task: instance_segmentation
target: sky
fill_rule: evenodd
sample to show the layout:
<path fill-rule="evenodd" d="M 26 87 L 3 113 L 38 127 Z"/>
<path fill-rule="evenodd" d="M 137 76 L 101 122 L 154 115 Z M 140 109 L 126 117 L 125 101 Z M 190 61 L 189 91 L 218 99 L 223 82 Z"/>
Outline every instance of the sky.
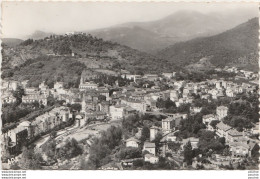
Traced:
<path fill-rule="evenodd" d="M 50 2 L 2 2 L 2 38 L 19 38 L 24 39 L 37 30 L 59 34 L 69 31 L 82 31 L 91 30 L 108 27 L 128 22 L 140 22 L 157 20 L 179 11 L 182 10 L 191 10 L 203 13 L 218 12 L 218 13 L 237 12 L 238 18 L 243 16 L 243 18 L 252 18 L 258 16 L 258 3 L 187 3 L 165 2 Z"/>

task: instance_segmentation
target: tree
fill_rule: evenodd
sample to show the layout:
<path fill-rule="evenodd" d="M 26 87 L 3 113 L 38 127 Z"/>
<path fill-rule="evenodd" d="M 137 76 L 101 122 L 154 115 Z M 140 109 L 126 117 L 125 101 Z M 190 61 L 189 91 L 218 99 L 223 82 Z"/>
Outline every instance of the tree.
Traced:
<path fill-rule="evenodd" d="M 216 125 L 221 121 L 217 120 L 212 120 L 210 124 L 213 128 L 214 129 L 216 129 Z"/>
<path fill-rule="evenodd" d="M 226 137 L 221 137 L 220 136 L 219 141 L 224 147 L 226 141 L 225 138 Z"/>
<path fill-rule="evenodd" d="M 140 148 L 135 148 L 129 147 L 125 148 L 126 147 L 122 148 L 121 149 L 117 154 L 117 157 L 122 160 L 123 159 L 139 158 L 142 157 L 142 152 Z"/>
<path fill-rule="evenodd" d="M 47 99 L 47 105 L 49 106 L 53 106 L 55 104 L 55 100 L 53 96 L 48 96 Z"/>
<path fill-rule="evenodd" d="M 20 86 L 19 85 L 15 91 L 13 91 L 13 95 L 16 99 L 17 106 L 18 105 L 22 102 L 22 96 L 26 95 L 25 94 L 25 93 L 24 89 Z"/>
<path fill-rule="evenodd" d="M 76 104 L 72 104 L 70 107 L 70 111 L 80 111 L 82 108 L 81 104 L 75 103 Z"/>
<path fill-rule="evenodd" d="M 156 133 L 158 134 L 156 135 L 154 140 L 152 141 L 155 143 L 157 151 L 157 153 L 160 147 L 159 146 L 160 142 L 163 137 L 162 133 L 158 132 L 160 133 Z"/>
<path fill-rule="evenodd" d="M 56 131 L 52 131 L 50 134 L 50 136 L 52 139 L 56 138 L 57 134 L 57 132 Z"/>
<path fill-rule="evenodd" d="M 143 142 L 148 138 L 150 137 L 150 129 L 146 126 L 145 125 L 142 129 L 141 136 L 140 140 Z"/>
<path fill-rule="evenodd" d="M 25 146 L 22 151 L 22 156 L 20 161 L 20 165 L 22 169 L 27 170 L 34 170 L 41 169 L 41 165 L 40 164 L 43 160 L 41 154 L 39 153 L 35 153 L 33 148 L 31 149 L 27 149 Z"/>
<path fill-rule="evenodd" d="M 192 164 L 192 160 L 194 155 L 190 141 L 188 141 L 186 145 L 184 147 L 184 162 L 188 163 L 187 164 L 187 165 L 191 165 Z"/>

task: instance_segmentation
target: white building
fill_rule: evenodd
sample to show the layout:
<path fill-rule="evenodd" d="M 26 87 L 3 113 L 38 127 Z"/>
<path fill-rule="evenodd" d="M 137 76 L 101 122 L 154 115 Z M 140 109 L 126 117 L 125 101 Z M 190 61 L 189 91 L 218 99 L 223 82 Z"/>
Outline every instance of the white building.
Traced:
<path fill-rule="evenodd" d="M 156 156 L 152 154 L 146 154 L 144 158 L 144 161 L 147 162 L 154 164 L 158 163 L 159 161 L 159 157 Z"/>
<path fill-rule="evenodd" d="M 219 119 L 222 119 L 227 116 L 228 108 L 225 106 L 218 106 L 216 110 L 217 115 Z"/>
<path fill-rule="evenodd" d="M 155 151 L 156 146 L 155 148 L 155 143 L 147 142 L 145 142 L 143 147 L 143 151 L 147 151 L 152 154 L 155 155 L 156 153 L 156 149 Z"/>
<path fill-rule="evenodd" d="M 137 139 L 133 137 L 132 137 L 126 140 L 126 147 L 129 147 L 138 148 L 140 143 L 140 140 Z"/>

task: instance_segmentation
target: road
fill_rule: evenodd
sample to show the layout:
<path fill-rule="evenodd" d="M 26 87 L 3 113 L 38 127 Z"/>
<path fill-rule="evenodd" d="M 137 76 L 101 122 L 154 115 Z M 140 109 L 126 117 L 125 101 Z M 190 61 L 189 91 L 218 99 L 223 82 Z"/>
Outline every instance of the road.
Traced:
<path fill-rule="evenodd" d="M 35 142 L 33 143 L 35 144 L 37 148 L 41 148 L 42 145 L 47 141 L 48 141 L 48 140 L 50 136 L 50 134 L 47 134 L 43 136 Z M 63 135 L 64 134 L 68 132 L 69 131 L 73 130 L 77 128 L 75 124 L 72 126 L 68 127 L 64 129 L 62 129 L 58 131 L 57 132 L 57 136 Z"/>

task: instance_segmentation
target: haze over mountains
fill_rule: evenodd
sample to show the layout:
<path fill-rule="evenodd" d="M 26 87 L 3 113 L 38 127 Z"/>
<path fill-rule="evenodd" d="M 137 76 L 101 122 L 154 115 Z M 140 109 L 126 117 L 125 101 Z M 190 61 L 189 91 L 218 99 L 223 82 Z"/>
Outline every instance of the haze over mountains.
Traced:
<path fill-rule="evenodd" d="M 3 66 L 8 70 L 16 66 L 20 66 L 29 59 L 33 60 L 41 55 L 52 54 L 56 48 L 64 47 L 64 50 L 69 50 L 68 55 L 72 51 L 78 54 L 75 58 L 87 65 L 92 64 L 112 70 L 121 68 L 126 69 L 134 73 L 149 72 L 176 71 L 180 67 L 202 66 L 205 64 L 209 67 L 223 66 L 227 65 L 243 67 L 244 69 L 257 70 L 258 58 L 258 33 L 259 25 L 258 18 L 244 21 L 234 28 L 228 28 L 240 22 L 242 18 L 236 18 L 232 21 L 230 16 L 223 17 L 215 13 L 208 15 L 196 12 L 191 12 L 181 11 L 158 21 L 139 23 L 128 23 L 105 29 L 98 30 L 90 32 L 94 37 L 78 37 L 77 35 L 70 38 L 64 37 L 45 39 L 43 38 L 53 34 L 38 31 L 30 37 L 36 40 L 28 45 L 19 45 L 13 49 L 7 47 L 13 47 L 15 43 L 20 43 L 20 39 L 3 39 L 3 42 L 8 46 L 4 48 Z M 94 56 L 94 60 L 89 59 L 89 55 Z M 12 69 L 7 76 L 13 73 Z M 105 40 L 102 40 L 95 37 L 96 36 Z M 202 64 L 200 59 L 204 59 Z"/>
<path fill-rule="evenodd" d="M 258 50 L 259 22 L 258 18 L 254 18 L 234 28 L 214 36 L 201 38 L 197 38 L 189 41 L 177 43 L 162 50 L 157 53 L 158 56 L 171 62 L 183 66 L 189 65 L 193 63 L 197 63 L 201 58 L 208 57 L 213 65 L 220 66 L 230 65 L 233 66 L 239 66 L 249 69 L 247 68 L 258 70 Z"/>
<path fill-rule="evenodd" d="M 132 22 L 121 24 L 115 26 L 94 30 L 89 31 L 89 30 L 84 31 L 102 39 L 122 44 L 138 50 L 154 54 L 154 53 L 178 42 L 185 41 L 198 37 L 205 37 L 212 36 L 234 27 L 252 18 L 252 14 L 243 13 L 243 10 L 239 15 L 236 11 L 224 12 L 219 12 L 203 13 L 195 11 L 182 10 L 172 14 L 168 16 L 158 20 L 147 22 Z M 54 33 L 40 31 L 36 31 L 31 35 L 27 38 L 40 39 L 51 35 Z"/>
<path fill-rule="evenodd" d="M 108 28 L 101 29 L 92 31 L 87 31 L 96 36 L 102 38 L 105 40 L 109 40 L 143 51 L 151 53 L 164 48 L 177 42 L 189 40 L 198 37 L 205 37 L 217 34 L 234 27 L 250 19 L 250 16 L 245 15 L 243 16 L 233 12 L 223 13 L 215 12 L 204 14 L 199 12 L 193 11 L 180 11 L 161 19 L 155 21 L 147 22 L 135 22 L 127 23 Z"/>

